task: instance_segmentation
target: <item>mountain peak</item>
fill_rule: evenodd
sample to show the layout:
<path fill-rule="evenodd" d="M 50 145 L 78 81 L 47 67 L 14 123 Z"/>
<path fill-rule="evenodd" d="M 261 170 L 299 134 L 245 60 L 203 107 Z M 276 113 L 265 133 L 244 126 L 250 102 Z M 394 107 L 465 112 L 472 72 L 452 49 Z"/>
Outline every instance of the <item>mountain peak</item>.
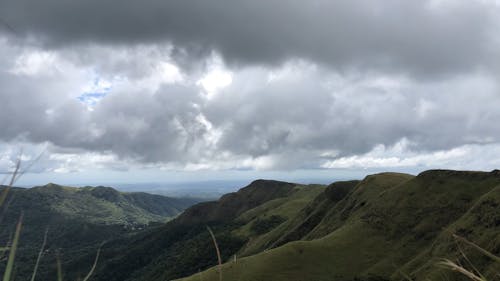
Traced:
<path fill-rule="evenodd" d="M 288 182 L 281 181 L 277 180 L 263 179 L 257 179 L 253 181 L 248 185 L 260 184 L 275 183 L 290 183 Z"/>
<path fill-rule="evenodd" d="M 187 209 L 179 218 L 178 221 L 185 223 L 216 221 L 228 221 L 233 219 L 242 213 L 261 204 L 270 200 L 287 196 L 292 192 L 296 184 L 273 180 L 258 179 L 252 182 L 248 185 L 235 192 L 229 193 L 221 197 L 218 201 L 204 202 Z"/>
<path fill-rule="evenodd" d="M 63 191 L 76 191 L 77 189 L 77 188 L 65 186 L 50 182 L 51 183 L 49 183 L 45 185 L 33 187 L 33 189 L 37 190 L 46 191 L 60 192 Z"/>
<path fill-rule="evenodd" d="M 255 190 L 264 188 L 265 189 L 269 191 L 270 190 L 275 189 L 279 189 L 283 187 L 289 187 L 294 186 L 297 184 L 282 181 L 272 180 L 262 179 L 258 179 L 251 182 L 251 183 L 244 187 L 239 190 L 238 192 L 245 192 L 249 190 Z"/>
<path fill-rule="evenodd" d="M 98 198 L 103 199 L 107 201 L 113 202 L 117 202 L 119 201 L 121 196 L 120 192 L 115 189 L 111 187 L 99 186 L 90 189 L 90 194 L 95 197 Z"/>
<path fill-rule="evenodd" d="M 416 178 L 446 178 L 450 177 L 467 178 L 483 178 L 492 176 L 496 175 L 500 175 L 497 169 L 492 171 L 493 172 L 473 171 L 448 170 L 444 169 L 432 169 L 434 170 L 429 170 L 419 173 Z"/>

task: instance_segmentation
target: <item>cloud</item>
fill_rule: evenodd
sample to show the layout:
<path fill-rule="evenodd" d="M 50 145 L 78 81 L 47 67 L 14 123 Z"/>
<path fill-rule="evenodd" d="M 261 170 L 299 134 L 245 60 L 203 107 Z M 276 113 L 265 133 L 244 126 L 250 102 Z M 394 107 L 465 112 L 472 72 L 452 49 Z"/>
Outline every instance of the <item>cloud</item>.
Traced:
<path fill-rule="evenodd" d="M 294 58 L 307 59 L 343 71 L 355 68 L 359 70 L 404 73 L 427 78 L 464 72 L 479 68 L 492 68 L 499 62 L 491 59 L 499 55 L 498 41 L 495 35 L 498 27 L 499 7 L 494 1 L 374 1 L 368 2 L 355 0 L 331 1 L 320 0 L 308 1 L 293 0 L 286 3 L 277 0 L 235 1 L 218 0 L 206 1 L 119 1 L 104 1 L 64 2 L 53 0 L 19 0 L 1 2 L 0 17 L 14 27 L 19 37 L 34 38 L 52 49 L 91 43 L 127 45 L 140 45 L 145 43 L 170 44 L 179 61 L 197 64 L 204 57 L 216 51 L 228 62 L 233 65 L 260 64 L 273 66 Z"/>
<path fill-rule="evenodd" d="M 344 73 L 304 60 L 294 60 L 278 67 L 253 66 L 229 70 L 216 56 L 209 61 L 205 73 L 180 73 L 168 56 L 159 55 L 153 60 L 147 52 L 147 66 L 143 64 L 144 57 L 141 52 L 127 51 L 138 56 L 125 57 L 118 53 L 116 58 L 106 50 L 100 50 L 118 65 L 134 65 L 151 75 L 145 76 L 131 68 L 119 71 L 82 64 L 71 52 L 52 52 L 39 57 L 39 48 L 19 50 L 4 44 L 4 50 L 13 54 L 0 78 L 5 86 L 2 90 L 4 109 L 1 113 L 4 130 L 0 132 L 0 138 L 8 142 L 19 140 L 35 143 L 48 142 L 58 148 L 77 149 L 63 155 L 95 153 L 127 162 L 149 163 L 174 169 L 273 169 L 320 168 L 355 155 L 363 155 L 380 145 L 388 147 L 406 138 L 412 151 L 425 153 L 450 149 L 470 144 L 487 144 L 500 142 L 500 135 L 495 125 L 500 114 L 496 108 L 500 101 L 497 81 L 484 73 L 476 72 L 456 78 L 424 82 L 402 75 Z M 25 57 L 49 58 L 43 65 L 48 71 L 18 71 L 21 60 L 23 69 L 38 69 L 40 62 Z M 106 92 L 95 99 L 92 92 Z M 111 161 L 108 166 L 114 169 L 120 166 Z"/>
<path fill-rule="evenodd" d="M 474 75 L 438 82 L 419 83 L 397 76 L 383 76 L 363 77 L 340 75 L 306 63 L 291 63 L 278 71 L 268 71 L 254 68 L 244 72 L 233 73 L 233 83 L 206 104 L 205 113 L 214 126 L 222 129 L 219 147 L 236 153 L 247 153 L 255 157 L 271 154 L 281 154 L 290 160 L 303 151 L 320 155 L 336 150 L 335 157 L 365 153 L 378 144 L 391 145 L 403 138 L 411 140 L 413 149 L 421 151 L 445 149 L 469 143 L 484 143 L 499 142 L 500 135 L 494 128 L 496 118 L 500 117 L 494 107 L 500 103 L 498 87 L 494 78 Z M 296 159 L 300 163 L 303 159 Z"/>
<path fill-rule="evenodd" d="M 495 34 L 500 22 L 498 5 L 491 1 L 432 1 L 420 2 L 376 1 L 362 4 L 358 1 L 291 1 L 285 6 L 279 1 L 162 1 L 130 2 L 97 1 L 74 2 L 18 0 L 0 3 L 0 17 L 17 31 L 0 33 L 0 128 L 0 141 L 10 148 L 0 155 L 0 168 L 10 168 L 16 142 L 35 147 L 47 143 L 47 155 L 39 171 L 77 172 L 94 167 L 115 170 L 148 167 L 171 170 L 275 170 L 426 166 L 434 159 L 440 166 L 455 167 L 452 162 L 465 160 L 479 167 L 489 167 L 499 164 L 492 157 L 478 156 L 497 149 L 500 137 L 496 124 L 500 117 L 499 60 L 500 38 Z M 472 161 L 474 155 L 485 162 Z"/>
<path fill-rule="evenodd" d="M 383 145 L 378 145 L 369 152 L 361 155 L 343 157 L 323 163 L 322 167 L 329 169 L 371 169 L 375 168 L 380 169 L 407 168 L 420 170 L 445 167 L 453 169 L 469 170 L 473 169 L 488 170 L 496 169 L 500 163 L 500 144 L 498 143 L 484 145 L 470 144 L 459 146 L 451 149 L 434 151 L 424 153 L 411 151 L 407 139 L 403 139 L 392 146 L 387 147 Z"/>

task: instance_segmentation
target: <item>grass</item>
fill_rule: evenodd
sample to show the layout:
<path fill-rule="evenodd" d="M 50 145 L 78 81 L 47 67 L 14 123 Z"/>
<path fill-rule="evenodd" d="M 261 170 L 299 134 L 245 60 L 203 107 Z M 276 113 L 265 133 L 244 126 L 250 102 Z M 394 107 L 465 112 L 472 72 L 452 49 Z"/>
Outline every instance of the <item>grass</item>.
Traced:
<path fill-rule="evenodd" d="M 243 249 L 237 254 L 241 256 L 246 256 L 260 252 L 268 248 L 281 236 L 289 229 L 293 218 L 297 216 L 301 209 L 308 205 L 317 196 L 325 190 L 325 186 L 321 185 L 297 185 L 294 189 L 295 192 L 288 197 L 275 199 L 267 202 L 255 208 L 251 209 L 239 216 L 236 220 L 244 224 L 233 232 L 236 235 L 242 237 L 250 237 L 249 241 Z M 283 219 L 281 223 L 263 233 L 256 233 L 252 230 L 256 224 L 262 221 L 268 221 L 275 217 Z"/>
<path fill-rule="evenodd" d="M 9 251 L 9 255 L 6 267 L 3 278 L 3 281 L 10 281 L 12 278 L 12 274 L 14 266 L 15 258 L 19 241 L 21 231 L 22 227 L 23 216 L 22 213 L 17 224 L 12 244 L 10 247 Z"/>
<path fill-rule="evenodd" d="M 63 280 L 63 276 L 62 269 L 61 261 L 59 253 L 57 253 L 56 256 L 57 275 L 57 279 L 58 281 L 62 281 Z"/>
<path fill-rule="evenodd" d="M 89 272 L 85 277 L 83 280 L 84 281 L 88 281 L 94 272 L 98 262 L 100 253 L 101 251 L 102 243 L 101 246 L 98 248 L 94 262 Z"/>
<path fill-rule="evenodd" d="M 274 280 L 278 281 L 293 280 L 332 280 L 332 276 L 342 276 L 347 279 L 356 277 L 354 272 L 363 272 L 377 257 L 377 253 L 391 247 L 382 238 L 367 240 L 364 235 L 374 235 L 375 233 L 364 233 L 362 226 L 358 224 L 353 224 L 342 228 L 331 235 L 318 240 L 310 241 L 298 241 L 289 243 L 281 247 L 262 252 L 256 255 L 238 259 L 237 262 L 228 262 L 223 265 L 222 270 L 226 280 Z M 202 273 L 205 280 L 215 280 L 217 272 L 214 268 Z M 199 277 L 195 275 L 185 280 L 195 280 Z M 353 252 L 352 247 L 359 247 L 359 252 Z"/>
<path fill-rule="evenodd" d="M 8 248 L 9 254 L 6 267 L 3 276 L 3 281 L 10 281 L 12 278 L 15 259 L 21 231 L 22 227 L 23 215 L 22 212 L 18 221 L 15 232 L 13 241 L 10 247 Z M 21 164 L 20 156 L 17 161 L 9 183 L 7 187 L 3 191 L 0 197 L 0 207 L 3 207 L 3 205 L 10 189 L 18 178 Z"/>
<path fill-rule="evenodd" d="M 36 276 L 40 262 L 44 252 L 46 243 L 47 242 L 48 228 L 46 228 L 46 231 L 45 231 L 43 240 L 42 245 L 38 254 L 36 262 L 34 268 L 32 276 L 30 280 L 33 281 L 35 281 Z"/>
<path fill-rule="evenodd" d="M 22 190 L 25 194 L 25 198 L 32 197 L 36 199 L 41 197 L 46 200 L 52 210 L 66 217 L 73 219 L 80 219 L 97 224 L 145 225 L 151 222 L 164 222 L 175 217 L 185 208 L 190 205 L 188 201 L 184 202 L 180 200 L 154 195 L 139 193 L 123 193 L 108 187 L 93 187 L 77 188 L 57 185 L 55 184 L 50 184 L 27 190 Z"/>
<path fill-rule="evenodd" d="M 498 222 L 500 218 L 498 211 L 500 200 L 500 178 L 493 174 L 487 173 L 443 171 L 428 171 L 416 177 L 408 175 L 387 173 L 370 176 L 357 185 L 346 198 L 330 206 L 327 213 L 316 227 L 302 237 L 308 240 L 291 242 L 277 248 L 267 250 L 223 264 L 221 268 L 226 280 L 298 280 L 305 281 L 369 279 L 378 277 L 394 280 L 460 280 L 453 272 L 475 281 L 491 281 L 499 279 L 498 271 L 498 257 L 487 249 L 498 249 L 500 245 Z M 204 281 L 217 280 L 218 269 L 212 268 L 181 280 L 187 281 L 198 280 L 202 275 Z M 465 255 L 455 249 L 456 240 L 474 250 L 484 257 L 468 252 L 469 262 L 464 259 Z M 258 207 L 260 211 L 250 210 L 247 214 L 258 213 L 263 214 L 278 207 L 279 203 L 267 202 L 274 205 L 269 208 L 262 206 Z M 460 236 L 453 236 L 449 234 L 463 232 L 481 243 L 477 245 Z M 463 262 L 455 261 L 459 256 Z"/>
<path fill-rule="evenodd" d="M 438 265 L 453 271 L 458 272 L 462 274 L 471 280 L 476 281 L 487 281 L 487 279 L 483 276 L 481 274 L 477 275 L 473 272 L 466 269 L 462 266 L 448 259 L 444 259 L 444 260 L 438 263 Z"/>
<path fill-rule="evenodd" d="M 218 244 L 215 236 L 213 232 L 210 227 L 207 226 L 207 229 L 210 234 L 213 243 L 216 250 L 217 259 L 218 263 L 218 267 L 219 281 L 222 281 L 222 261 L 220 252 Z"/>
<path fill-rule="evenodd" d="M 115 191 L 118 195 L 118 201 L 107 201 L 99 188 L 85 188 L 80 191 L 76 188 L 60 188 L 55 184 L 28 189 L 15 187 L 9 188 L 9 194 L 5 200 L 4 207 L 10 202 L 10 207 L 0 214 L 3 218 L 0 227 L 0 245 L 5 245 L 11 241 L 9 230 L 15 226 L 20 212 L 24 210 L 23 230 L 21 236 L 21 244 L 17 255 L 16 268 L 17 266 L 16 280 L 31 280 L 35 265 L 37 271 L 36 278 L 42 280 L 56 276 L 54 249 L 63 248 L 62 264 L 66 279 L 76 279 L 80 275 L 83 279 L 87 271 L 86 266 L 92 264 L 97 248 L 101 242 L 136 233 L 142 229 L 153 227 L 153 224 L 159 224 L 169 219 L 171 214 L 177 214 L 178 210 L 172 213 L 168 206 L 172 202 L 170 198 L 158 198 L 154 195 L 130 193 L 124 194 Z M 51 228 L 46 242 L 47 249 L 39 261 L 38 259 L 46 227 Z M 5 263 L 1 263 L 0 268 L 0 275 L 4 273 Z M 7 188 L 0 187 L 0 194 Z M 188 202 L 181 201 L 186 207 Z"/>
<path fill-rule="evenodd" d="M 336 201 L 323 198 L 331 190 L 322 186 L 296 186 L 288 196 L 270 200 L 243 212 L 233 220 L 225 223 L 235 225 L 221 231 L 219 225 L 200 229 L 205 235 L 194 235 L 204 241 L 211 240 L 215 248 L 217 260 L 213 260 L 213 247 L 197 253 L 211 256 L 208 265 L 217 263 L 216 266 L 184 279 L 212 281 L 233 280 L 320 281 L 325 280 L 371 280 L 375 278 L 417 280 L 462 280 L 457 275 L 476 281 L 493 281 L 500 276 L 495 272 L 500 260 L 493 249 L 500 249 L 500 237 L 498 229 L 500 198 L 500 178 L 487 173 L 431 171 L 417 176 L 393 173 L 386 173 L 369 176 L 354 186 L 345 196 Z M 273 243 L 307 221 L 317 208 L 321 208 L 321 214 L 310 228 L 305 228 L 295 240 L 278 247 L 273 247 Z M 178 248 L 168 248 L 178 250 L 174 254 L 187 259 L 185 255 L 189 251 L 182 247 L 197 246 L 197 240 L 184 240 Z M 227 250 L 233 236 L 250 239 L 244 248 L 241 243 L 230 254 Z M 101 253 L 99 247 L 91 268 L 84 280 L 88 280 L 94 273 Z M 182 266 L 175 263 L 162 263 L 160 259 L 148 263 L 149 269 L 155 270 L 154 262 L 161 266 Z M 153 274 L 135 276 L 141 280 L 164 280 Z M 62 265 L 59 259 L 57 265 L 58 278 L 62 279 Z M 15 253 L 16 234 L 8 255 Z M 156 246 L 150 235 L 146 236 L 149 246 Z M 260 223 L 265 224 L 256 231 L 251 229 Z M 239 259 L 232 259 L 234 253 L 238 253 Z M 143 255 L 148 255 L 148 249 L 144 249 Z M 180 258 L 172 261 L 186 262 Z M 19 225 L 26 221 L 18 220 Z"/>
<path fill-rule="evenodd" d="M 9 281 L 14 280 L 14 271 L 16 255 L 18 250 L 23 222 L 24 212 L 21 212 L 20 216 L 17 222 L 13 239 L 9 247 L 2 247 L 2 251 L 4 252 L 8 251 L 9 254 L 7 259 L 7 263 L 2 278 L 3 281 Z M 26 170 L 21 171 L 21 156 L 19 156 L 14 169 L 11 175 L 8 185 L 2 191 L 0 195 L 0 207 L 5 212 L 8 206 L 4 206 L 5 201 L 15 182 L 24 174 Z M 42 245 L 38 254 L 30 281 L 34 281 L 36 278 L 37 272 L 45 247 L 47 241 L 48 229 L 47 229 L 44 234 Z M 96 257 L 92 267 L 86 276 L 82 281 L 88 281 L 92 275 L 96 267 L 100 252 L 100 246 L 97 252 Z M 57 253 L 57 280 L 62 281 L 63 279 L 61 261 Z M 34 162 L 33 162 L 25 169 L 28 169 Z M 35 159 L 38 160 L 40 156 Z"/>
<path fill-rule="evenodd" d="M 437 266 L 456 272 L 460 274 L 473 281 L 489 281 L 480 270 L 478 270 L 466 253 L 462 249 L 460 246 L 461 243 L 466 245 L 479 252 L 484 256 L 489 258 L 496 263 L 500 265 L 500 258 L 489 251 L 466 239 L 465 238 L 455 234 L 453 234 L 453 238 L 455 239 L 461 255 L 464 264 L 458 260 L 459 261 L 453 261 L 446 258 L 437 263 Z M 496 277 L 500 278 L 500 273 L 496 272 Z"/>

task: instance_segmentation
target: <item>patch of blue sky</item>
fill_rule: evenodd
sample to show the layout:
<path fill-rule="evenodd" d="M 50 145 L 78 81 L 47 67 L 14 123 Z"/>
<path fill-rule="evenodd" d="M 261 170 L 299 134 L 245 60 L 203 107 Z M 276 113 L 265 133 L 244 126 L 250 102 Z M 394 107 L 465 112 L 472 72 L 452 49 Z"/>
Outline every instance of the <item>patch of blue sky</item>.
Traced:
<path fill-rule="evenodd" d="M 97 102 L 103 98 L 108 94 L 106 93 L 84 93 L 76 98 L 79 100 L 83 103 L 89 106 L 93 106 L 97 104 Z"/>
<path fill-rule="evenodd" d="M 96 77 L 86 88 L 81 95 L 76 98 L 86 105 L 90 107 L 94 106 L 112 90 L 112 84 L 108 81 Z"/>

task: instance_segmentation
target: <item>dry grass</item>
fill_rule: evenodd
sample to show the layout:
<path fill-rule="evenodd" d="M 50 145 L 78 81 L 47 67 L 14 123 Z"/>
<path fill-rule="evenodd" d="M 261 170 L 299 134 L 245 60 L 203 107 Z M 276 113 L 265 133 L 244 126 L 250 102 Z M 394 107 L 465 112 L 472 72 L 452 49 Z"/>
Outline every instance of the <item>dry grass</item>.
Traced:
<path fill-rule="evenodd" d="M 452 261 L 448 259 L 444 259 L 440 261 L 437 265 L 461 274 L 465 276 L 469 279 L 473 281 L 488 281 L 481 273 L 480 271 L 475 268 L 473 264 L 461 248 L 459 242 L 467 245 L 478 251 L 484 255 L 490 258 L 495 262 L 500 263 L 500 258 L 495 255 L 463 237 L 453 234 L 453 236 L 456 240 L 459 246 L 459 250 L 461 254 L 465 261 L 469 264 L 469 268 L 457 262 Z"/>
<path fill-rule="evenodd" d="M 97 265 L 101 249 L 102 245 L 101 243 L 101 245 L 98 249 L 96 255 L 93 265 L 89 272 L 83 280 L 84 281 L 88 281 L 89 279 L 92 275 Z"/>
<path fill-rule="evenodd" d="M 486 250 L 474 243 L 470 241 L 469 241 L 463 237 L 453 234 L 453 237 L 458 241 L 456 242 L 461 242 L 477 250 L 484 255 L 499 263 L 500 263 L 500 258 L 490 252 Z"/>
<path fill-rule="evenodd" d="M 479 276 L 472 272 L 473 271 L 468 270 L 464 267 L 448 259 L 445 259 L 438 263 L 438 265 L 444 267 L 453 271 L 458 272 L 464 275 L 470 279 L 476 281 L 487 281 L 483 276 Z"/>
<path fill-rule="evenodd" d="M 218 267 L 219 281 L 222 281 L 222 261 L 220 251 L 214 234 L 212 230 L 207 225 L 207 230 L 208 230 L 211 236 L 213 243 L 215 247 L 218 260 Z"/>

